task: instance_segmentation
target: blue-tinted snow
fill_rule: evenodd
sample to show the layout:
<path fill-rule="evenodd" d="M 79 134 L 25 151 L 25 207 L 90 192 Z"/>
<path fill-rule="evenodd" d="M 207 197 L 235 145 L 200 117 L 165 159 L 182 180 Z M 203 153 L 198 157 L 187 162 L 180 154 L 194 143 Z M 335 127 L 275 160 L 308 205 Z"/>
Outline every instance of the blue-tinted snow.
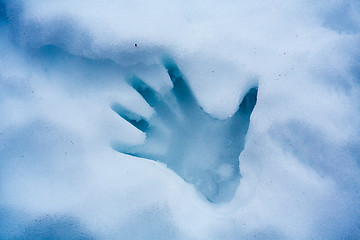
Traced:
<path fill-rule="evenodd" d="M 360 239 L 359 106 L 359 4 L 355 1 L 240 1 L 196 1 L 91 1 L 16 1 L 0 1 L 0 145 L 0 238 L 7 239 L 315 239 Z M 236 184 L 222 185 L 230 194 L 224 199 L 218 199 L 184 174 L 197 164 L 204 170 L 215 171 L 199 157 L 221 152 L 218 142 L 229 138 L 220 134 L 209 150 L 205 144 L 210 138 L 205 134 L 198 134 L 196 140 L 188 139 L 188 146 L 203 148 L 191 151 L 187 148 L 183 170 L 153 155 L 150 160 L 122 154 L 111 148 L 121 142 L 121 150 L 148 143 L 147 130 L 165 113 L 164 123 L 173 119 L 153 103 L 134 83 L 134 76 L 143 81 L 168 102 L 175 114 L 174 119 L 195 119 L 182 116 L 182 108 L 172 93 L 173 85 L 162 58 L 165 54 L 171 56 L 186 80 L 203 114 L 211 119 L 205 125 L 202 120 L 199 125 L 205 133 L 213 121 L 225 121 L 233 116 L 249 89 L 258 85 L 257 103 L 251 114 L 246 137 L 236 134 L 232 137 L 240 141 L 239 148 L 232 148 L 231 164 L 236 168 Z M 136 127 L 120 117 L 125 109 L 147 121 L 149 126 Z M 163 128 L 160 136 L 181 136 L 181 128 Z M 168 148 L 155 140 L 150 150 L 160 153 Z M 228 176 L 229 170 L 225 167 L 216 169 L 219 176 Z M 198 174 L 192 174 L 203 182 L 209 174 Z"/>

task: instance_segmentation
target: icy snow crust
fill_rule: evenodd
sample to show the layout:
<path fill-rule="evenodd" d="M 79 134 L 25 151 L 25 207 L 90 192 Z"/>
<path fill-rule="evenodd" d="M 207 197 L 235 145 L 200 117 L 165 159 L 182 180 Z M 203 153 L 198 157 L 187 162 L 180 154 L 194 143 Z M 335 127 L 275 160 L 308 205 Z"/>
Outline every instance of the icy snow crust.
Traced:
<path fill-rule="evenodd" d="M 199 1 L 26 1 L 0 1 L 0 172 L 0 239 L 360 239 L 359 102 L 360 7 L 357 1 Z M 196 121 L 195 129 L 180 127 L 166 127 L 166 121 L 170 121 L 141 89 L 152 89 L 183 122 Z M 170 70 L 179 70 L 191 93 L 197 110 L 185 115 L 181 102 L 189 100 L 189 96 L 177 98 L 174 77 Z M 256 91 L 256 106 L 247 108 L 238 130 L 227 132 L 225 127 L 212 127 L 218 123 L 231 122 L 240 110 L 243 100 Z M 180 138 L 187 139 L 186 156 L 181 157 L 181 166 L 172 165 L 170 154 L 178 155 L 182 151 L 166 145 L 186 147 L 173 141 Z M 151 142 L 148 131 L 154 126 L 160 126 L 162 138 L 170 136 L 170 141 L 156 136 Z M 144 157 L 133 148 L 151 143 Z M 222 147 L 224 140 L 237 140 L 236 147 Z M 196 133 L 196 138 L 182 138 L 183 130 Z M 163 56 L 171 56 L 171 62 L 163 62 Z M 209 177 L 218 176 L 213 180 L 205 180 Z M 208 188 L 207 183 L 219 188 Z M 225 130 L 212 132 L 208 129 Z"/>

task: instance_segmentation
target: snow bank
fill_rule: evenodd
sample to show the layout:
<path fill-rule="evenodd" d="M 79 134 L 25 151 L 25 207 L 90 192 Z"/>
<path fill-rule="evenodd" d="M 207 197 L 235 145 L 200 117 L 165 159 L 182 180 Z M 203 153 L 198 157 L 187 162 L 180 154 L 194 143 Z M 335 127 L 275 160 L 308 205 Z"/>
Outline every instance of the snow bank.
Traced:
<path fill-rule="evenodd" d="M 15 1 L 0 1 L 0 40 L 2 48 L 0 56 L 0 174 L 0 237 L 7 239 L 13 237 L 32 239 L 43 237 L 66 239 L 70 238 L 101 239 L 359 239 L 359 182 L 359 56 L 360 5 L 355 1 L 240 1 L 76 1 Z M 111 103 L 116 102 L 149 119 L 155 112 L 124 79 L 134 74 L 163 95 L 173 86 L 161 61 L 163 54 L 171 55 L 187 79 L 193 92 L 204 111 L 221 120 L 232 116 L 250 87 L 258 85 L 257 104 L 252 113 L 244 150 L 239 157 L 240 183 L 231 201 L 215 205 L 207 202 L 195 188 L 161 163 L 125 155 L 113 150 L 109 145 L 115 139 L 131 145 L 142 144 L 146 135 L 122 119 L 110 108 Z"/>

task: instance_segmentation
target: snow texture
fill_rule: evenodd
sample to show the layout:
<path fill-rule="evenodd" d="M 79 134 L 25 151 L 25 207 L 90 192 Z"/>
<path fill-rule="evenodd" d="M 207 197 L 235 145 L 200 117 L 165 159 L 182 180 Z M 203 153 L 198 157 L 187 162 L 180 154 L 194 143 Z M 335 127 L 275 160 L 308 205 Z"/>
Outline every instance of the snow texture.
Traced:
<path fill-rule="evenodd" d="M 174 1 L 92 1 L 0 0 L 0 239 L 207 239 L 360 239 L 360 4 L 354 0 L 310 0 Z"/>
<path fill-rule="evenodd" d="M 132 86 L 156 112 L 150 123 L 145 119 L 116 103 L 112 104 L 112 109 L 120 116 L 142 132 L 146 132 L 146 141 L 143 145 L 131 146 L 118 142 L 112 144 L 114 149 L 132 156 L 161 161 L 169 168 L 173 170 L 187 182 L 193 184 L 204 196 L 208 201 L 216 203 L 231 200 L 238 185 L 240 176 L 238 158 L 244 147 L 245 138 L 249 126 L 250 116 L 256 103 L 257 93 L 257 87 L 251 88 L 242 101 L 237 111 L 232 117 L 225 120 L 217 120 L 202 111 L 176 64 L 170 59 L 164 59 L 164 65 L 173 83 L 172 95 L 176 98 L 180 113 L 175 113 L 176 106 L 167 105 L 166 100 L 139 78 L 132 77 L 129 81 Z"/>

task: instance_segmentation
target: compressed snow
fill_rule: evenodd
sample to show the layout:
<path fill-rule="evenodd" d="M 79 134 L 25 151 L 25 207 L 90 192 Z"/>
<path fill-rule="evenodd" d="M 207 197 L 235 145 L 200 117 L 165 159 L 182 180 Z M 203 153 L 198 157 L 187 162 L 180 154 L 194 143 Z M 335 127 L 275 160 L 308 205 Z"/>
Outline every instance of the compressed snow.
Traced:
<path fill-rule="evenodd" d="M 0 238 L 96 239 L 360 239 L 359 103 L 360 6 L 357 1 L 220 1 L 71 1 L 13 0 L 0 2 L 0 112 Z M 114 102 L 149 120 L 157 114 L 125 80 L 135 75 L 169 100 L 172 83 L 162 62 L 163 55 L 169 55 L 183 73 L 201 107 L 213 118 L 223 120 L 233 116 L 250 87 L 258 86 L 257 103 L 252 113 L 243 151 L 239 157 L 239 184 L 235 186 L 232 198 L 215 204 L 207 201 L 198 186 L 161 162 L 129 156 L 112 150 L 114 140 L 132 146 L 146 142 L 146 136 L 110 108 Z M 225 163 L 213 171 L 223 180 L 234 174 L 232 167 Z M 190 140 L 194 150 L 188 152 L 192 163 L 194 156 L 207 156 L 209 149 L 196 149 L 198 145 Z"/>

